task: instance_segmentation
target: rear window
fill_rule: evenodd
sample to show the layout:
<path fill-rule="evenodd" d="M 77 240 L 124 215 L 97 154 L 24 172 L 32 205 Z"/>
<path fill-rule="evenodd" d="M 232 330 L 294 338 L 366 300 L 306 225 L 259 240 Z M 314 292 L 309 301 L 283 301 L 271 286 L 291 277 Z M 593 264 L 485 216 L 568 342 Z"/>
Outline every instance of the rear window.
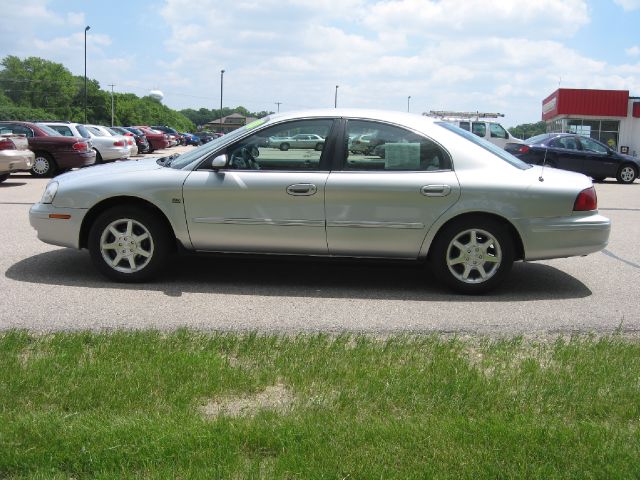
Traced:
<path fill-rule="evenodd" d="M 549 134 L 539 134 L 541 135 L 534 136 L 527 139 L 525 141 L 526 144 L 538 144 L 542 143 L 551 137 L 551 135 Z"/>
<path fill-rule="evenodd" d="M 492 153 L 504 161 L 517 168 L 525 170 L 533 167 L 530 164 L 526 163 L 512 155 L 503 149 L 485 140 L 470 132 L 464 130 L 456 126 L 446 122 L 436 122 L 436 124 L 466 139 Z"/>

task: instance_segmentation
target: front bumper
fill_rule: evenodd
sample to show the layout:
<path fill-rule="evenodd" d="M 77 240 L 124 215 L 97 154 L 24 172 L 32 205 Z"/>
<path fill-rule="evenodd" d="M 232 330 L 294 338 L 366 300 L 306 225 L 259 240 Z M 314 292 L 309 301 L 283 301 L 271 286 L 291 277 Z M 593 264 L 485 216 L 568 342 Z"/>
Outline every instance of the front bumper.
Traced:
<path fill-rule="evenodd" d="M 38 238 L 42 241 L 49 244 L 66 247 L 79 248 L 80 231 L 84 217 L 88 210 L 86 209 L 62 208 L 56 207 L 51 204 L 36 203 L 31 208 L 29 212 L 29 220 L 32 227 L 36 230 Z"/>
<path fill-rule="evenodd" d="M 577 215 L 566 217 L 527 219 L 517 224 L 523 241 L 525 256 L 525 260 L 538 260 L 576 256 L 581 256 L 600 251 L 607 246 L 611 228 L 611 223 L 609 219 L 596 213 L 588 215 Z"/>

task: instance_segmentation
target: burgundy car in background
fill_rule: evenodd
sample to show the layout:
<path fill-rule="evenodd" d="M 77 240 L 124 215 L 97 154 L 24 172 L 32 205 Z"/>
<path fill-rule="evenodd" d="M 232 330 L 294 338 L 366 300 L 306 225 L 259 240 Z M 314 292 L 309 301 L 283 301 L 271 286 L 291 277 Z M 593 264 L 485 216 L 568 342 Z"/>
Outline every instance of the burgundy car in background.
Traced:
<path fill-rule="evenodd" d="M 0 133 L 24 134 L 28 138 L 29 148 L 36 155 L 30 173 L 37 177 L 52 177 L 64 170 L 92 165 L 96 162 L 96 153 L 92 150 L 90 140 L 79 137 L 67 137 L 46 126 L 22 121 L 0 121 Z"/>
<path fill-rule="evenodd" d="M 159 131 L 155 130 L 148 126 L 134 126 L 130 128 L 135 128 L 141 130 L 146 137 L 149 143 L 149 153 L 151 153 L 155 150 L 168 148 L 170 146 L 170 142 L 167 134 Z"/>

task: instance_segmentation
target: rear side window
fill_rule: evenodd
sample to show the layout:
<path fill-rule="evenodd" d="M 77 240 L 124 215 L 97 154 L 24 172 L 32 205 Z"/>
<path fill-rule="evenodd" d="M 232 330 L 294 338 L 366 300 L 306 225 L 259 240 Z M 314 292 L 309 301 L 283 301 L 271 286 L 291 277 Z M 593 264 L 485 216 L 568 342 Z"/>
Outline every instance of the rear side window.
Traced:
<path fill-rule="evenodd" d="M 508 139 L 508 134 L 506 130 L 499 124 L 495 123 L 491 123 L 490 126 L 490 134 L 492 138 L 497 138 Z"/>
<path fill-rule="evenodd" d="M 483 122 L 473 122 L 472 125 L 472 133 L 480 137 L 484 138 L 486 135 L 486 129 L 487 131 L 486 124 Z"/>
<path fill-rule="evenodd" d="M 348 153 L 344 166 L 344 170 L 366 171 L 424 171 L 451 170 L 451 160 L 448 154 L 439 144 L 428 138 L 403 128 L 378 122 L 359 120 L 349 120 L 347 127 L 347 137 L 352 139 L 348 146 Z"/>

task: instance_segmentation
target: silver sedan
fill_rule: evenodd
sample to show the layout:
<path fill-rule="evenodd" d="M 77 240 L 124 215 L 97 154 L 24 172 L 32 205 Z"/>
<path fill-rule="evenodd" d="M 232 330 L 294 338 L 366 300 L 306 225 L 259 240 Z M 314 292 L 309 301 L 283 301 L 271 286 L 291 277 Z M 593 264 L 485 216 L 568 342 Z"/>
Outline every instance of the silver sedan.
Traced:
<path fill-rule="evenodd" d="M 423 262 L 440 282 L 457 291 L 472 294 L 488 292 L 507 278 L 513 262 L 585 255 L 604 249 L 609 239 L 610 221 L 598 213 L 596 195 L 591 180 L 584 175 L 528 164 L 472 134 L 447 123 L 422 116 L 401 113 L 334 109 L 274 115 L 257 121 L 182 155 L 96 166 L 58 176 L 48 183 L 41 201 L 30 209 L 30 221 L 42 242 L 75 248 L 87 248 L 97 269 L 114 281 L 135 282 L 147 281 L 159 274 L 170 254 L 180 251 L 279 254 L 311 256 L 404 259 Z M 266 147 L 269 137 L 288 137 L 298 134 L 313 134 L 325 139 L 323 150 L 281 150 Z M 348 151 L 348 139 L 371 134 L 384 149 L 385 157 L 355 155 Z"/>

